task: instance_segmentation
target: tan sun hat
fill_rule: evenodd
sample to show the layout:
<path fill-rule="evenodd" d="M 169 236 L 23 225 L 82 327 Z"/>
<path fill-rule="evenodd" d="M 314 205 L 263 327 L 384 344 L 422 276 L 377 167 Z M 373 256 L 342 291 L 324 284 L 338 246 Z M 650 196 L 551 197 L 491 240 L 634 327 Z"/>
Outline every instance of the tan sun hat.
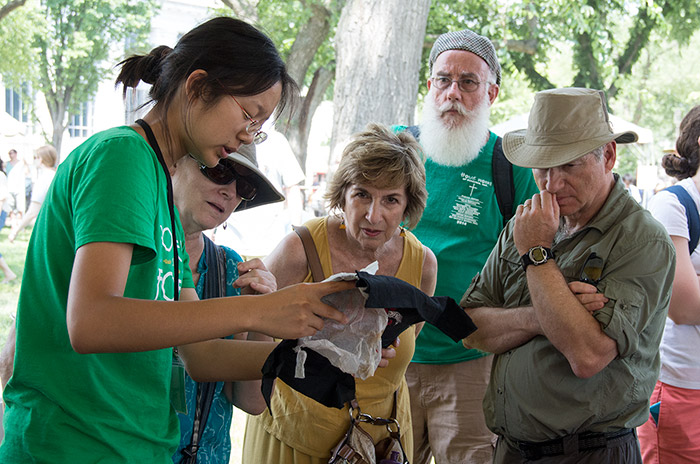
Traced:
<path fill-rule="evenodd" d="M 513 131 L 505 134 L 503 138 L 503 148 L 506 158 L 514 164 L 523 167 L 547 169 L 568 163 L 614 140 L 620 144 L 637 142 L 638 135 L 632 131 L 613 133 L 611 124 L 609 120 L 605 96 L 602 91 L 582 88 L 563 88 L 537 92 L 529 117 L 527 129 Z"/>
<path fill-rule="evenodd" d="M 271 203 L 283 201 L 285 198 L 275 187 L 272 183 L 260 170 L 257 162 L 256 149 L 254 144 L 246 144 L 239 147 L 238 151 L 230 153 L 228 158 L 245 167 L 252 171 L 256 180 L 257 193 L 254 199 L 249 201 L 242 201 L 234 211 L 239 211 Z"/>

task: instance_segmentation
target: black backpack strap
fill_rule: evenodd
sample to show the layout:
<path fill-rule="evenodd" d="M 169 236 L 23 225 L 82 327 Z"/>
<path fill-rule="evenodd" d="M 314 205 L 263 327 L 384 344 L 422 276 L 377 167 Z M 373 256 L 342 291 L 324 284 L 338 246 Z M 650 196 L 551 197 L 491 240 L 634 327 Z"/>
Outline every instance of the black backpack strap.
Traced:
<path fill-rule="evenodd" d="M 226 254 L 223 248 L 213 243 L 206 235 L 202 235 L 204 242 L 204 252 L 207 271 L 204 277 L 202 295 L 203 299 L 222 297 L 226 296 Z M 216 389 L 216 382 L 197 382 L 196 402 L 192 434 L 190 444 L 182 449 L 183 456 L 182 464 L 193 464 L 197 462 L 197 454 L 201 437 L 205 429 Z"/>
<path fill-rule="evenodd" d="M 674 185 L 664 189 L 676 195 L 676 196 L 685 209 L 686 217 L 688 222 L 689 234 L 689 251 L 691 255 L 696 248 L 700 239 L 700 216 L 696 205 L 693 199 L 683 187 L 679 185 Z"/>
<path fill-rule="evenodd" d="M 406 127 L 405 131 L 410 133 L 417 140 L 419 140 L 420 136 L 420 127 L 416 125 L 412 126 L 410 126 Z"/>
<path fill-rule="evenodd" d="M 502 147 L 502 138 L 498 137 L 495 143 L 492 158 L 492 175 L 495 193 L 500 212 L 503 217 L 503 223 L 504 227 L 513 215 L 513 210 L 515 194 L 515 190 L 513 176 L 513 167 L 509 160 L 505 157 Z"/>

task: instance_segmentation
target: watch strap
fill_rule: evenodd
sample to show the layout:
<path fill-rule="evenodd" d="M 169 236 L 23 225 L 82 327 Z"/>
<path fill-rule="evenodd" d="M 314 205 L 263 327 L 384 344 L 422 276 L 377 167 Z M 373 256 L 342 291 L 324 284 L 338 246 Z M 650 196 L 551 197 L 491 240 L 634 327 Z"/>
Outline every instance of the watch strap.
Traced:
<path fill-rule="evenodd" d="M 521 256 L 521 261 L 524 272 L 530 264 L 536 266 L 546 263 L 549 260 L 554 258 L 554 254 L 551 249 L 546 247 L 540 246 L 536 246 L 529 249 L 526 253 Z M 533 259 L 533 253 L 541 253 L 542 257 L 539 259 Z"/>

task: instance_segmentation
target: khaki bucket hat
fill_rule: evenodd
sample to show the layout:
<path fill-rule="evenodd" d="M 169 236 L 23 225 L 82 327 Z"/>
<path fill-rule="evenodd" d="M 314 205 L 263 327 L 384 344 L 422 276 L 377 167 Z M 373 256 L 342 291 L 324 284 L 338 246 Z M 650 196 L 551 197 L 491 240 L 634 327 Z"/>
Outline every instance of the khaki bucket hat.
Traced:
<path fill-rule="evenodd" d="M 228 158 L 252 171 L 253 175 L 256 179 L 257 193 L 254 199 L 249 201 L 242 201 L 235 211 L 239 211 L 267 204 L 283 201 L 285 198 L 275 187 L 272 183 L 262 172 L 258 166 L 255 144 L 246 144 L 239 147 L 238 151 L 230 153 Z"/>
<path fill-rule="evenodd" d="M 637 142 L 638 135 L 632 131 L 613 133 L 611 124 L 609 120 L 605 96 L 602 91 L 582 88 L 563 88 L 537 92 L 529 117 L 527 129 L 513 131 L 505 134 L 503 138 L 503 148 L 506 158 L 514 164 L 523 167 L 547 169 L 568 163 L 614 140 L 620 144 Z"/>

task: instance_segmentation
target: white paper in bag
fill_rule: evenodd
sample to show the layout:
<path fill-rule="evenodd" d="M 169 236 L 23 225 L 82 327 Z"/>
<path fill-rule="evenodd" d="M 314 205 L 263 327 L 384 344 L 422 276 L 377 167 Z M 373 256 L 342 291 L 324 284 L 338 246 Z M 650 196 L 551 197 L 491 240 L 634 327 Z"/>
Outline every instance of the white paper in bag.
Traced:
<path fill-rule="evenodd" d="M 365 308 L 367 297 L 359 288 L 349 290 L 328 295 L 322 299 L 348 316 L 349 323 L 344 325 L 329 319 L 324 320 L 324 328 L 311 336 L 300 338 L 297 346 L 312 349 L 325 357 L 335 366 L 343 371 L 361 379 L 365 379 L 373 375 L 381 359 L 381 336 L 388 323 L 388 317 L 384 308 Z M 357 280 L 356 273 L 339 273 L 330 277 L 325 281 L 348 280 Z M 305 358 L 297 357 L 296 377 L 303 378 L 303 365 Z M 378 263 L 374 262 L 362 270 L 374 275 L 378 268 Z"/>

